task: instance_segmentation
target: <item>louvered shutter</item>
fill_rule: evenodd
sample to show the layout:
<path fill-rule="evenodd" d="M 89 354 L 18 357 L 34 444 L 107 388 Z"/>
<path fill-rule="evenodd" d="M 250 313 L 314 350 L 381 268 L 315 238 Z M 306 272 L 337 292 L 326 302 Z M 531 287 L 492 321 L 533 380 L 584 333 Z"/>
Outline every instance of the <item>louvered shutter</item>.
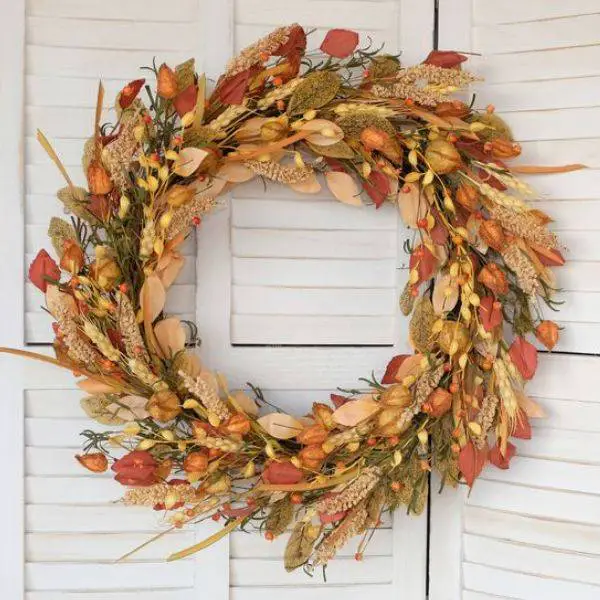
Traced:
<path fill-rule="evenodd" d="M 369 375 L 374 368 L 379 375 L 391 356 L 406 349 L 406 321 L 398 312 L 398 294 L 406 280 L 405 230 L 391 205 L 380 209 L 347 207 L 337 202 L 325 191 L 316 195 L 299 195 L 275 184 L 264 186 L 258 180 L 236 188 L 220 210 L 205 220 L 198 233 L 198 317 L 202 355 L 210 366 L 226 373 L 233 388 L 250 382 L 261 387 L 269 401 L 300 415 L 315 401 L 326 401 L 337 386 L 356 387 L 358 377 Z M 267 545 L 256 535 L 234 533 L 229 539 L 231 599 L 239 600 L 272 600 L 284 594 L 292 600 L 330 598 L 333 592 L 342 600 L 353 600 L 370 596 L 381 598 L 425 598 L 426 519 L 409 519 L 399 514 L 375 535 L 362 564 L 354 563 L 355 544 L 351 544 L 327 569 L 327 586 L 319 572 L 311 579 L 300 571 L 288 575 L 279 563 L 286 537 Z M 262 0 L 238 0 L 222 11 L 221 18 L 231 24 L 231 45 L 213 59 L 218 62 L 279 25 L 296 21 L 315 31 L 309 38 L 309 48 L 318 46 L 328 28 L 338 27 L 358 30 L 364 43 L 370 35 L 374 48 L 385 42 L 389 53 L 403 49 L 403 62 L 421 61 L 431 49 L 433 13 L 431 2 L 305 0 L 285 3 Z M 207 65 L 209 73 L 218 73 L 224 63 Z"/>
<path fill-rule="evenodd" d="M 157 0 L 118 2 L 111 0 L 18 0 L 3 6 L 0 100 L 4 120 L 0 153 L 2 223 L 0 277 L 2 282 L 0 344 L 21 347 L 36 344 L 34 350 L 50 354 L 50 319 L 41 310 L 42 294 L 25 281 L 27 267 L 39 247 L 51 247 L 45 235 L 49 218 L 62 212 L 54 191 L 64 183 L 33 138 L 38 127 L 50 138 L 76 183 L 83 182 L 80 164 L 84 136 L 91 130 L 98 77 L 103 79 L 110 100 L 127 81 L 139 75 L 138 67 L 149 63 L 154 56 L 175 65 L 191 56 L 202 58 L 202 30 L 198 0 L 181 0 L 168 6 Z M 122 554 L 161 530 L 161 513 L 128 508 L 115 502 L 124 492 L 108 475 L 93 477 L 74 463 L 73 455 L 80 450 L 80 431 L 98 426 L 84 416 L 79 406 L 82 391 L 75 389 L 71 373 L 1 355 L 0 362 L 2 393 L 0 449 L 6 488 L 0 498 L 2 596 L 8 600 L 99 600 L 131 600 L 142 595 L 150 600 L 184 600 L 206 593 L 209 598 L 227 599 L 228 554 L 224 546 L 214 547 L 201 556 L 168 565 L 163 559 L 169 553 L 210 534 L 209 526 L 165 536 L 125 563 L 114 562 Z M 189 262 L 169 298 L 170 312 L 194 318 L 195 307 L 195 241 L 192 237 L 184 246 Z"/>
<path fill-rule="evenodd" d="M 585 163 L 589 169 L 564 175 L 531 177 L 528 181 L 544 195 L 537 205 L 556 219 L 556 229 L 568 249 L 564 254 L 570 262 L 556 272 L 566 306 L 558 313 L 544 312 L 565 327 L 556 353 L 543 355 L 529 394 L 547 410 L 548 418 L 533 421 L 533 440 L 518 443 L 518 455 L 507 472 L 488 466 L 468 497 L 446 493 L 432 496 L 430 575 L 430 600 L 529 600 L 569 598 L 588 600 L 600 597 L 600 514 L 598 500 L 600 475 L 598 386 L 600 382 L 598 291 L 600 202 L 598 195 L 600 172 L 598 95 L 600 91 L 600 48 L 597 44 L 598 6 L 594 1 L 578 0 L 567 3 L 540 1 L 441 0 L 440 7 L 440 48 L 482 53 L 470 61 L 487 82 L 477 88 L 476 106 L 493 103 L 523 146 L 523 162 L 530 164 Z"/>

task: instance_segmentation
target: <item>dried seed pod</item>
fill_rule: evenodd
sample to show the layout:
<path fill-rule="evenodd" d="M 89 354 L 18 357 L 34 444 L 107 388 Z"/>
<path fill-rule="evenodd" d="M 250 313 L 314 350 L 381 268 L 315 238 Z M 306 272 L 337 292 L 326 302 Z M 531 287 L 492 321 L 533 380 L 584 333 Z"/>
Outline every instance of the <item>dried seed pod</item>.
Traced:
<path fill-rule="evenodd" d="M 304 445 L 322 444 L 327 438 L 329 433 L 322 425 L 316 424 L 304 429 L 296 436 L 296 440 L 300 443 Z"/>
<path fill-rule="evenodd" d="M 113 183 L 108 173 L 99 161 L 95 160 L 92 160 L 89 165 L 87 171 L 87 177 L 89 190 L 91 194 L 100 196 L 108 194 L 113 188 Z"/>
<path fill-rule="evenodd" d="M 496 158 L 507 159 L 513 158 L 519 156 L 521 153 L 521 146 L 513 141 L 501 137 L 497 137 L 490 141 L 492 156 Z"/>
<path fill-rule="evenodd" d="M 554 321 L 544 320 L 536 327 L 535 334 L 538 341 L 544 345 L 548 350 L 552 350 L 556 344 L 559 338 L 559 327 Z"/>
<path fill-rule="evenodd" d="M 435 108 L 435 113 L 442 118 L 449 117 L 453 117 L 462 118 L 471 113 L 470 107 L 465 103 L 458 100 L 452 100 L 438 103 Z"/>
<path fill-rule="evenodd" d="M 186 456 L 183 462 L 183 467 L 184 471 L 189 472 L 198 473 L 202 473 L 207 470 L 208 466 L 208 454 L 203 451 L 196 451 L 192 452 Z"/>
<path fill-rule="evenodd" d="M 167 99 L 172 99 L 178 94 L 178 86 L 177 77 L 174 71 L 164 63 L 160 67 L 157 76 L 157 92 L 160 97 Z"/>
<path fill-rule="evenodd" d="M 320 468 L 323 461 L 326 457 L 326 453 L 322 450 L 321 444 L 315 444 L 304 447 L 299 453 L 298 456 L 303 466 L 309 469 L 316 470 Z"/>
<path fill-rule="evenodd" d="M 435 139 L 428 144 L 425 151 L 425 158 L 432 170 L 439 174 L 447 174 L 457 169 L 461 164 L 462 160 L 460 154 L 453 144 L 443 139 Z"/>
<path fill-rule="evenodd" d="M 505 295 L 508 291 L 508 281 L 505 274 L 496 263 L 489 263 L 481 269 L 476 280 L 492 291 L 495 295 Z"/>
<path fill-rule="evenodd" d="M 422 408 L 424 412 L 434 417 L 440 417 L 450 410 L 452 403 L 452 396 L 446 389 L 438 387 L 430 393 Z"/>
<path fill-rule="evenodd" d="M 462 323 L 455 321 L 445 321 L 439 334 L 437 342 L 442 351 L 448 354 L 455 354 L 464 352 L 467 348 L 470 342 L 470 336 L 467 327 Z"/>
<path fill-rule="evenodd" d="M 499 221 L 492 219 L 482 220 L 479 229 L 479 236 L 487 245 L 497 251 L 501 251 L 505 247 L 507 243 L 504 231 Z"/>
<path fill-rule="evenodd" d="M 76 455 L 75 457 L 78 462 L 83 466 L 90 471 L 97 473 L 103 472 L 107 470 L 108 466 L 108 462 L 106 456 L 102 453 L 98 452 L 84 455 Z"/>
<path fill-rule="evenodd" d="M 156 392 L 150 399 L 148 405 L 148 411 L 153 418 L 159 421 L 164 422 L 171 420 L 181 413 L 181 408 L 179 399 L 175 393 L 169 390 Z"/>
<path fill-rule="evenodd" d="M 476 210 L 479 204 L 479 200 L 480 196 L 478 190 L 473 186 L 462 182 L 456 190 L 455 198 L 456 202 L 464 208 L 472 212 L 472 211 Z"/>
<path fill-rule="evenodd" d="M 393 384 L 385 389 L 381 394 L 379 398 L 380 402 L 389 406 L 400 407 L 406 407 L 412 402 L 412 398 L 408 389 L 403 384 Z"/>

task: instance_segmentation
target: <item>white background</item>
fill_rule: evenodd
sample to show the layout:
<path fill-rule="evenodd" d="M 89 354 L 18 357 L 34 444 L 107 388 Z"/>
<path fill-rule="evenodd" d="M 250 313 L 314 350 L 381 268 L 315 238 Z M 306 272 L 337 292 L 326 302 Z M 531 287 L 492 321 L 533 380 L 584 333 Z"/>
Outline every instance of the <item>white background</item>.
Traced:
<path fill-rule="evenodd" d="M 431 497 L 430 596 L 433 600 L 478 600 L 600 597 L 600 508 L 598 358 L 587 355 L 600 353 L 598 220 L 600 48 L 597 44 L 600 7 L 595 0 L 545 1 L 440 0 L 439 47 L 484 54 L 472 62 L 488 82 L 478 90 L 477 106 L 493 102 L 512 124 L 529 163 L 585 162 L 590 170 L 531 181 L 545 196 L 539 207 L 555 216 L 571 262 L 559 274 L 568 304 L 557 318 L 567 327 L 560 350 L 570 352 L 545 359 L 531 391 L 546 407 L 550 417 L 535 427 L 535 441 L 520 445 L 520 455 L 509 472 L 487 470 L 464 505 L 462 493 Z M 38 127 L 46 131 L 76 181 L 82 179 L 79 166 L 81 145 L 92 125 L 97 77 L 103 77 L 108 99 L 154 57 L 174 64 L 194 55 L 210 77 L 218 74 L 231 54 L 278 25 L 294 21 L 318 29 L 309 42 L 316 46 L 328 27 L 350 27 L 395 51 L 402 48 L 404 63 L 420 62 L 432 47 L 433 2 L 418 0 L 178 0 L 168 4 L 154 0 L 5 0 L 2 6 L 0 100 L 3 118 L 0 169 L 3 231 L 0 237 L 1 345 L 48 344 L 49 322 L 39 308 L 42 296 L 24 280 L 24 267 L 46 242 L 47 221 L 61 210 L 53 195 L 61 180 L 33 138 Z M 180 532 L 148 548 L 129 564 L 113 564 L 114 558 L 158 529 L 159 514 L 113 505 L 122 490 L 107 477 L 89 477 L 73 462 L 81 430 L 91 425 L 82 415 L 71 375 L 2 356 L 0 364 L 2 398 L 0 440 L 7 493 L 0 497 L 2 587 L 6 598 L 37 600 L 130 600 L 141 593 L 150 600 L 216 599 L 269 600 L 285 593 L 291 600 L 337 596 L 342 600 L 369 597 L 418 599 L 425 598 L 427 521 L 397 516 L 376 536 L 364 563 L 353 563 L 351 548 L 328 569 L 328 582 L 284 573 L 279 561 L 284 540 L 270 544 L 241 532 L 192 560 L 166 565 L 161 558 L 207 532 Z M 396 314 L 397 295 L 404 283 L 403 227 L 393 210 L 354 209 L 337 204 L 325 195 L 300 199 L 283 190 L 250 185 L 238 189 L 220 211 L 205 222 L 197 239 L 186 243 L 187 269 L 170 295 L 169 310 L 196 319 L 200 327 L 203 357 L 211 366 L 227 373 L 233 385 L 260 384 L 273 401 L 297 412 L 340 386 L 349 386 L 405 347 L 406 320 Z"/>

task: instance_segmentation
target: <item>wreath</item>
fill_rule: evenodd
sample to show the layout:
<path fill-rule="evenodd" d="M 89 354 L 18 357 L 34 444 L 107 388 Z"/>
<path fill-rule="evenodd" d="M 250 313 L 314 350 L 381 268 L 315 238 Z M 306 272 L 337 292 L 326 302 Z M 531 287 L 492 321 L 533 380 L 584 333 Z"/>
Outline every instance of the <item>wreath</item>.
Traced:
<path fill-rule="evenodd" d="M 531 438 L 529 418 L 540 416 L 541 408 L 522 391 L 536 371 L 537 353 L 532 336 L 550 351 L 557 342 L 560 327 L 542 316 L 541 302 L 554 309 L 555 279 L 549 267 L 564 264 L 557 236 L 547 228 L 551 218 L 528 203 L 537 196 L 517 174 L 567 171 L 582 167 L 506 166 L 522 150 L 491 105 L 481 111 L 451 95 L 478 79 L 460 66 L 468 57 L 455 52 L 432 51 L 422 64 L 409 67 L 379 49 L 358 47 L 358 34 L 337 28 L 328 32 L 318 52 L 307 52 L 305 29 L 295 24 L 277 29 L 234 57 L 208 96 L 204 77 L 195 73 L 193 59 L 172 69 L 165 64 L 148 68 L 156 88 L 139 78 L 124 87 L 115 100 L 116 123 L 102 125 L 103 87 L 99 86 L 94 135 L 85 143 L 82 162 L 89 189 L 75 186 L 45 136 L 37 137 L 67 182 L 57 193 L 71 219 L 51 218 L 49 234 L 59 262 L 42 249 L 29 268 L 29 278 L 45 295 L 46 306 L 54 321 L 56 359 L 24 351 L 2 349 L 65 367 L 84 377 L 76 384 L 88 394 L 81 402 L 84 411 L 108 430 L 83 432 L 84 450 L 76 459 L 91 472 L 113 471 L 117 481 L 127 487 L 122 502 L 162 510 L 172 529 L 210 517 L 226 525 L 205 541 L 169 556 L 176 560 L 206 547 L 237 528 L 255 526 L 270 540 L 291 528 L 283 562 L 288 570 L 326 565 L 350 538 L 362 535 L 355 558 L 359 560 L 382 514 L 403 505 L 412 514 L 424 511 L 430 471 L 438 471 L 443 485 L 472 484 L 487 463 L 505 470 L 516 450 L 510 438 Z M 408 280 L 398 300 L 403 315 L 410 316 L 410 338 L 415 354 L 392 357 L 382 378 L 361 379 L 360 389 L 337 391 L 302 417 L 284 413 L 267 402 L 258 386 L 249 392 L 229 390 L 225 377 L 204 367 L 195 353 L 196 327 L 164 313 L 165 295 L 183 266 L 180 244 L 233 186 L 257 177 L 311 195 L 324 183 L 337 200 L 350 205 L 394 203 L 412 234 Z"/>

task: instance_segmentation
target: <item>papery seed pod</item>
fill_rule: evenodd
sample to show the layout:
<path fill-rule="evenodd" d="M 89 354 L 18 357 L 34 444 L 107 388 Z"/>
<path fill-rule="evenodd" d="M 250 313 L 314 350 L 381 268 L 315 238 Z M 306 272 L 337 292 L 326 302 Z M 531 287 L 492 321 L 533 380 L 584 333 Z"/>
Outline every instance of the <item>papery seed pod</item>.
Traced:
<path fill-rule="evenodd" d="M 491 140 L 490 144 L 492 156 L 496 158 L 507 159 L 513 158 L 519 156 L 521 153 L 521 146 L 513 141 L 500 137 L 496 137 Z"/>
<path fill-rule="evenodd" d="M 442 118 L 449 117 L 455 117 L 462 118 L 469 114 L 471 111 L 470 107 L 465 103 L 458 100 L 453 100 L 451 101 L 441 102 L 436 105 L 435 109 L 435 113 Z"/>
<path fill-rule="evenodd" d="M 480 271 L 477 277 L 478 281 L 497 295 L 505 295 L 508 291 L 508 281 L 505 274 L 496 263 L 487 263 Z"/>
<path fill-rule="evenodd" d="M 302 465 L 307 468 L 314 470 L 318 470 L 326 456 L 326 454 L 323 450 L 320 444 L 314 444 L 303 448 L 298 455 Z"/>
<path fill-rule="evenodd" d="M 434 417 L 439 417 L 447 413 L 450 409 L 452 405 L 452 396 L 446 389 L 438 387 L 430 393 L 422 408 L 424 412 Z"/>
<path fill-rule="evenodd" d="M 402 407 L 408 406 L 412 401 L 412 397 L 408 389 L 403 384 L 393 384 L 384 390 L 381 394 L 379 399 L 381 403 L 389 406 Z"/>
<path fill-rule="evenodd" d="M 161 97 L 167 99 L 172 99 L 178 94 L 177 77 L 174 71 L 164 63 L 160 67 L 157 76 L 157 94 Z"/>
<path fill-rule="evenodd" d="M 328 406 L 324 404 L 320 403 L 313 403 L 312 412 L 317 422 L 327 429 L 332 429 L 335 425 L 332 418 L 333 410 Z"/>
<path fill-rule="evenodd" d="M 559 337 L 559 327 L 555 322 L 548 320 L 544 320 L 536 327 L 535 334 L 538 341 L 544 345 L 549 350 L 553 349 L 558 341 Z"/>
<path fill-rule="evenodd" d="M 316 424 L 304 429 L 296 436 L 296 440 L 300 443 L 304 445 L 322 444 L 327 438 L 329 434 L 327 429 L 325 429 L 321 424 Z"/>
<path fill-rule="evenodd" d="M 472 211 L 476 210 L 479 204 L 479 198 L 480 196 L 478 191 L 475 187 L 462 182 L 456 190 L 455 198 L 456 202 L 466 209 L 472 212 Z"/>
<path fill-rule="evenodd" d="M 250 431 L 251 427 L 250 421 L 246 415 L 242 413 L 235 413 L 218 429 L 228 435 L 235 435 L 244 436 Z"/>
<path fill-rule="evenodd" d="M 99 453 L 92 453 L 84 455 L 76 455 L 75 457 L 78 462 L 83 466 L 90 471 L 97 473 L 103 472 L 107 470 L 108 466 L 108 461 L 106 457 L 103 453 L 97 452 Z"/>
<path fill-rule="evenodd" d="M 500 251 L 505 247 L 507 243 L 503 228 L 497 220 L 493 219 L 482 220 L 479 229 L 479 236 L 485 243 L 496 251 Z"/>
<path fill-rule="evenodd" d="M 448 354 L 454 354 L 458 352 L 462 353 L 466 350 L 470 342 L 470 338 L 469 331 L 465 325 L 456 321 L 444 321 L 442 328 L 438 337 L 437 342 L 442 351 Z"/>
<path fill-rule="evenodd" d="M 64 270 L 68 271 L 74 275 L 78 273 L 82 269 L 85 260 L 83 251 L 79 244 L 74 240 L 70 239 L 64 241 L 62 248 L 62 254 L 60 262 L 60 267 Z"/>
<path fill-rule="evenodd" d="M 196 451 L 192 452 L 186 456 L 183 462 L 183 467 L 184 471 L 189 472 L 201 473 L 207 470 L 208 466 L 208 454 L 203 451 Z"/>
<path fill-rule="evenodd" d="M 453 144 L 443 139 L 437 139 L 430 142 L 426 148 L 425 153 L 425 158 L 432 170 L 439 174 L 447 174 L 457 169 L 462 162 L 460 154 Z"/>
<path fill-rule="evenodd" d="M 155 419 L 159 421 L 164 422 L 171 420 L 181 413 L 182 409 L 180 405 L 179 399 L 175 393 L 169 390 L 165 390 L 153 394 L 148 403 L 147 409 L 150 415 Z"/>
<path fill-rule="evenodd" d="M 87 177 L 89 190 L 91 194 L 100 196 L 108 194 L 113 188 L 113 183 L 106 169 L 96 160 L 92 160 L 89 165 L 87 171 Z"/>

